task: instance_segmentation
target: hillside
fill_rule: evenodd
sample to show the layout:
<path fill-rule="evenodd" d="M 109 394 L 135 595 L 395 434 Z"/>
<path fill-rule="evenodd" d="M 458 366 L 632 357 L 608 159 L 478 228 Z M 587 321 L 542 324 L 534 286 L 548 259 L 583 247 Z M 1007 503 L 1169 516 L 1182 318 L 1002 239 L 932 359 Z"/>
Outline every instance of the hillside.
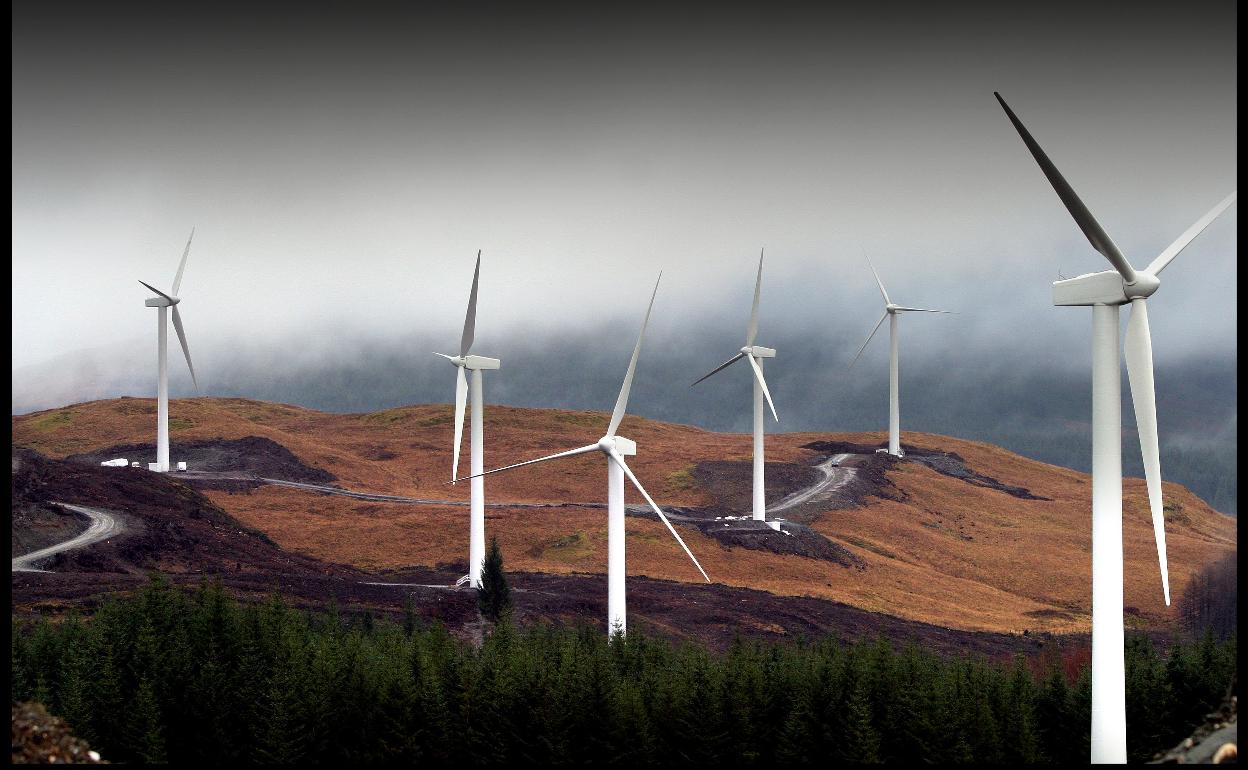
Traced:
<path fill-rule="evenodd" d="M 911 433 L 903 435 L 910 456 L 898 463 L 862 454 L 857 477 L 841 498 L 801 506 L 784 516 L 804 524 L 850 558 L 839 561 L 728 544 L 700 527 L 681 525 L 682 535 L 715 582 L 788 596 L 832 599 L 861 609 L 962 630 L 1084 632 L 1090 625 L 1090 489 L 1087 475 L 1027 459 L 990 445 L 941 436 Z M 304 466 L 345 489 L 441 500 L 467 500 L 467 485 L 448 486 L 452 415 L 447 405 L 412 406 L 368 414 L 328 414 L 286 405 L 235 399 L 199 398 L 172 402 L 170 424 L 176 462 L 179 447 L 249 439 L 251 447 L 277 443 Z M 464 565 L 468 515 L 465 507 L 365 501 L 276 486 L 202 489 L 214 504 L 285 549 L 318 559 L 370 570 Z M 629 462 L 661 506 L 740 515 L 749 481 L 750 437 L 627 417 L 619 432 L 639 442 L 639 455 Z M 606 572 L 605 511 L 574 505 L 554 508 L 488 508 L 487 535 L 498 535 L 510 569 L 561 574 Z M 154 441 L 155 401 L 125 398 L 12 417 L 13 443 L 58 458 Z M 488 407 L 485 412 L 486 462 L 491 467 L 593 442 L 608 422 L 604 413 Z M 1236 549 L 1236 520 L 1216 512 L 1181 485 L 1164 485 L 1172 595 L 1178 596 L 1194 572 Z M 600 458 L 586 456 L 489 477 L 486 497 L 494 503 L 604 503 L 605 475 Z M 1166 624 L 1175 617 L 1162 601 L 1144 481 L 1130 478 L 1125 482 L 1125 602 L 1135 624 Z M 815 464 L 856 445 L 879 446 L 884 434 L 791 433 L 768 436 L 769 505 L 805 482 Z M 628 517 L 629 575 L 694 583 L 702 579 L 656 519 Z M 644 501 L 630 488 L 629 504 Z"/>

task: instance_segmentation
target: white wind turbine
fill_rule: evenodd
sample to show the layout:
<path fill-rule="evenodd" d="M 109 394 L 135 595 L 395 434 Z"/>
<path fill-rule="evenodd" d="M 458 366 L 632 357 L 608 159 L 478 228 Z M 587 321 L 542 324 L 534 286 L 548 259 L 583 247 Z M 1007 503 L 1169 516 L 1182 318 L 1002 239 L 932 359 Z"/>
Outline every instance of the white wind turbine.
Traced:
<path fill-rule="evenodd" d="M 1091 763 L 1123 763 L 1127 762 L 1123 609 L 1121 380 L 1119 350 L 1119 308 L 1131 304 L 1125 343 L 1126 365 L 1142 453 L 1165 602 L 1170 604 L 1151 343 L 1146 301 L 1160 286 L 1159 274 L 1198 235 L 1237 198 L 1234 191 L 1189 228 L 1142 271 L 1133 268 L 999 94 L 994 94 L 1057 194 L 1094 248 L 1111 262 L 1113 269 L 1057 281 L 1053 285 L 1053 301 L 1056 306 L 1091 306 L 1093 310 L 1092 497 L 1092 645 Z"/>
<path fill-rule="evenodd" d="M 902 306 L 892 303 L 874 267 L 867 257 L 867 262 L 876 280 L 885 303 L 885 312 L 857 353 L 848 368 L 852 368 L 885 319 L 889 319 L 890 325 L 889 411 L 889 454 L 899 457 L 903 455 L 900 445 L 899 412 L 899 356 L 898 321 L 900 312 L 912 312 L 951 313 L 953 311 L 935 310 Z"/>
<path fill-rule="evenodd" d="M 765 521 L 764 466 L 764 443 L 765 421 L 763 407 L 764 397 L 773 414 L 773 418 L 778 422 L 778 417 L 763 375 L 763 359 L 776 357 L 776 350 L 754 345 L 758 329 L 758 318 L 763 260 L 763 253 L 761 249 L 752 309 L 745 344 L 736 355 L 693 383 L 692 387 L 743 358 L 750 362 L 753 374 L 753 520 Z"/>
<path fill-rule="evenodd" d="M 479 250 L 461 340 L 459 356 L 435 353 L 451 362 L 457 368 L 452 484 L 458 481 L 458 467 L 465 412 L 465 402 L 470 388 L 464 370 L 471 371 L 470 468 L 472 475 L 470 485 L 470 523 L 468 584 L 474 588 L 480 588 L 482 567 L 485 556 L 483 456 L 483 416 L 482 371 L 488 369 L 497 370 L 502 365 L 499 359 L 468 355 L 474 340 L 481 251 Z"/>
<path fill-rule="evenodd" d="M 158 393 L 157 458 L 156 463 L 149 465 L 150 469 L 161 472 L 168 472 L 170 468 L 169 456 L 168 406 L 167 337 L 167 309 L 172 308 L 173 323 L 192 377 L 193 384 L 198 388 L 180 313 L 177 306 L 180 301 L 178 294 L 194 233 L 193 227 L 180 262 L 170 294 L 165 293 L 144 282 L 138 281 L 158 296 L 145 300 L 145 307 L 159 307 L 158 324 Z"/>
<path fill-rule="evenodd" d="M 608 634 L 626 633 L 625 554 L 625 524 L 624 479 L 625 475 L 640 492 L 708 582 L 709 578 L 665 515 L 642 486 L 624 459 L 625 455 L 636 455 L 637 443 L 616 433 L 625 412 L 639 354 L 658 285 L 657 281 L 605 435 L 593 444 L 488 471 L 484 475 L 560 458 L 570 457 L 597 451 L 606 456 L 608 470 Z"/>

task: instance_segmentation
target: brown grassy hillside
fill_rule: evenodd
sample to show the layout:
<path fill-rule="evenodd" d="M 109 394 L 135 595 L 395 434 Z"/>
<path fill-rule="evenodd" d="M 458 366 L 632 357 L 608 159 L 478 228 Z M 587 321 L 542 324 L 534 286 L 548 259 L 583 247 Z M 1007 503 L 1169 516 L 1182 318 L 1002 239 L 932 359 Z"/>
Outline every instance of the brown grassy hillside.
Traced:
<path fill-rule="evenodd" d="M 714 581 L 781 594 L 835 599 L 871 611 L 967 630 L 1085 632 L 1090 624 L 1090 487 L 1087 475 L 1021 457 L 991 445 L 934 435 L 906 433 L 905 444 L 958 453 L 972 470 L 1050 500 L 1026 500 L 950 477 L 918 463 L 902 462 L 887 472 L 901 499 L 867 498 L 862 506 L 823 512 L 810 526 L 863 559 L 865 570 L 807 558 L 725 546 L 687 526 L 681 532 Z M 238 399 L 198 398 L 171 403 L 172 441 L 260 436 L 282 444 L 306 464 L 330 471 L 348 489 L 441 499 L 468 499 L 468 485 L 448 486 L 452 417 L 449 405 L 412 406 L 368 414 L 327 414 L 292 406 Z M 292 551 L 372 569 L 465 561 L 467 546 L 466 508 L 373 503 L 267 486 L 249 494 L 207 493 L 223 509 Z M 547 509 L 487 509 L 487 535 L 498 535 L 510 568 L 558 573 L 603 573 L 606 566 L 605 511 L 579 508 Z M 627 417 L 619 432 L 639 442 L 640 453 L 630 463 L 650 492 L 665 506 L 706 505 L 713 497 L 693 479 L 692 468 L 701 461 L 750 459 L 750 437 Z M 13 417 L 14 442 L 56 457 L 154 439 L 155 403 L 147 399 L 118 399 Z M 488 406 L 485 412 L 486 464 L 491 467 L 593 442 L 605 429 L 607 414 Z M 1219 514 L 1182 486 L 1164 485 L 1172 595 L 1178 597 L 1192 574 L 1236 548 L 1236 519 Z M 606 473 L 600 456 L 586 456 L 493 476 L 487 480 L 487 499 L 512 502 L 604 502 Z M 1125 484 L 1124 537 L 1128 622 L 1169 622 L 1175 615 L 1162 600 L 1144 482 L 1130 478 Z M 629 574 L 693 582 L 701 579 L 658 521 L 628 518 Z M 807 462 L 818 454 L 801 446 L 820 439 L 879 444 L 884 434 L 791 433 L 768 436 L 768 462 Z M 467 473 L 467 439 L 460 472 Z M 630 489 L 629 502 L 644 502 Z"/>

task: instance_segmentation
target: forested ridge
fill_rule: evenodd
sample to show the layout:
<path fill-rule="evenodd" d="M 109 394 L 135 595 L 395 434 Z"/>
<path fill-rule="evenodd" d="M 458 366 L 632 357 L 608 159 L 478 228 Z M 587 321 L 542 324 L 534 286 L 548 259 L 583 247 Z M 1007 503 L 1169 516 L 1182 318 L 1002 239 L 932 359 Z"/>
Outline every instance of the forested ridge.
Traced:
<path fill-rule="evenodd" d="M 289 609 L 277 595 L 260 604 L 239 603 L 213 584 L 188 594 L 156 579 L 137 596 L 106 600 L 89 619 L 12 623 L 12 698 L 39 700 L 113 761 L 328 762 L 420 761 L 581 763 L 586 761 L 713 762 L 736 765 L 829 761 L 1046 763 L 1087 762 L 1090 685 L 1087 667 L 1068 672 L 1059 662 L 1038 669 L 1035 661 L 994 662 L 970 657 L 944 659 L 913 646 L 898 650 L 883 641 L 763 643 L 737 640 L 723 655 L 634 633 L 608 642 L 596 628 L 513 627 L 504 615 L 478 649 L 411 615 L 402 623 Z M 1221 642 L 1209 632 L 1196 642 L 1175 641 L 1163 655 L 1143 636 L 1127 639 L 1128 740 L 1131 760 L 1142 760 L 1182 739 L 1225 694 L 1236 666 L 1236 636 Z"/>

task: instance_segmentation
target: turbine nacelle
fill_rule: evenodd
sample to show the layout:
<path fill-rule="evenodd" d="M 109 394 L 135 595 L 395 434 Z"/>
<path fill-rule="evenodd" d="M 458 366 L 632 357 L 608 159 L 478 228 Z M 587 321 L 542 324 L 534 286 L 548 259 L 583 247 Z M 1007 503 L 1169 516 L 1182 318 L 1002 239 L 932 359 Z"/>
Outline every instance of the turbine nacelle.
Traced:
<path fill-rule="evenodd" d="M 775 358 L 778 352 L 774 349 L 760 346 L 745 346 L 739 349 L 742 354 L 749 355 L 758 358 Z"/>
<path fill-rule="evenodd" d="M 161 297 L 147 298 L 144 304 L 148 307 L 170 307 L 176 305 L 181 301 L 180 298 L 172 297 Z"/>
<path fill-rule="evenodd" d="M 885 309 L 886 313 L 891 314 L 896 314 L 902 307 L 891 302 L 885 305 Z"/>
<path fill-rule="evenodd" d="M 1146 271 L 1136 271 L 1136 281 L 1128 285 L 1117 270 L 1109 270 L 1081 275 L 1074 278 L 1053 282 L 1053 305 L 1060 306 L 1123 305 L 1130 303 L 1132 299 L 1145 298 L 1152 295 L 1160 286 L 1160 280 L 1154 275 Z"/>
<path fill-rule="evenodd" d="M 600 450 L 609 455 L 613 451 L 621 455 L 628 456 L 635 456 L 637 453 L 637 444 L 632 440 L 622 436 L 614 436 L 608 435 L 601 438 L 596 445 Z"/>
<path fill-rule="evenodd" d="M 493 358 L 472 355 L 458 356 L 451 356 L 446 354 L 436 353 L 434 354 L 444 357 L 454 366 L 461 367 L 471 370 L 498 370 L 501 366 L 501 360 Z"/>

